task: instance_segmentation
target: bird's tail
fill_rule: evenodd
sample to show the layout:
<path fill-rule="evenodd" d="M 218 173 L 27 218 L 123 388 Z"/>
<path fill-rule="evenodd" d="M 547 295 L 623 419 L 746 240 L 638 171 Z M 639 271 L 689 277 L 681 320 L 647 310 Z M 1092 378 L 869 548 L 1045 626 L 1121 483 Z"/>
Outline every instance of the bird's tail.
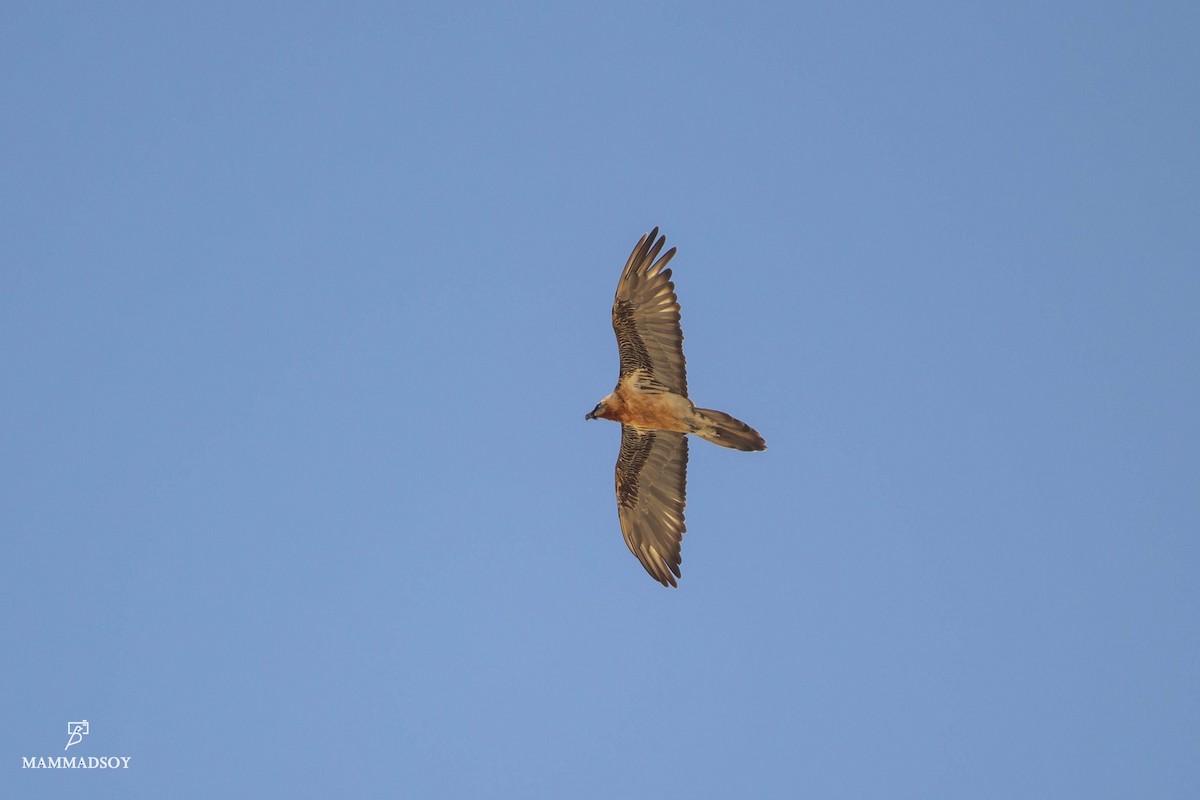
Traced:
<path fill-rule="evenodd" d="M 765 441 L 757 431 L 739 420 L 725 413 L 709 409 L 695 408 L 693 421 L 696 426 L 695 434 L 718 445 L 743 451 L 759 451 L 767 449 Z"/>

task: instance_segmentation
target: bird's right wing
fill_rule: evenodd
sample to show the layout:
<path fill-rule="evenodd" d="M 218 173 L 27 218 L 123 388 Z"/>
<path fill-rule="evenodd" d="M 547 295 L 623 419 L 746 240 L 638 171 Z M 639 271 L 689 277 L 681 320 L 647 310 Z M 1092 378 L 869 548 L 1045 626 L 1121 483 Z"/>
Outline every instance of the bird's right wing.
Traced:
<path fill-rule="evenodd" d="M 665 586 L 677 586 L 676 579 L 680 577 L 681 540 L 685 531 L 684 512 L 686 489 L 687 442 L 684 434 L 664 431 L 640 430 L 628 425 L 622 425 L 622 439 L 616 470 L 616 489 L 620 522 L 626 544 L 643 565 L 649 574 Z"/>

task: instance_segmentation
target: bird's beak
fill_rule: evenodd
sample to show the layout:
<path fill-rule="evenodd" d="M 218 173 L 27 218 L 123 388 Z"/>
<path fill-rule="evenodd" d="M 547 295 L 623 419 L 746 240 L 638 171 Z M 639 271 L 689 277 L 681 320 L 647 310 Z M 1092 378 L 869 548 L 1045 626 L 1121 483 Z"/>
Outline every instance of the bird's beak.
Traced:
<path fill-rule="evenodd" d="M 588 420 L 595 419 L 595 415 L 593 410 L 593 412 L 588 412 L 585 416 L 585 420 Z"/>

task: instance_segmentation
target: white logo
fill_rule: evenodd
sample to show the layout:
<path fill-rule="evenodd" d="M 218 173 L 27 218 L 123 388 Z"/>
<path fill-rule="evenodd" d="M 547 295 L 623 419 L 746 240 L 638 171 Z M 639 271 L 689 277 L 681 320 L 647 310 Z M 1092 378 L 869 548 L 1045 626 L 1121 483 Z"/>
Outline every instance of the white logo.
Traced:
<path fill-rule="evenodd" d="M 65 750 L 78 743 L 82 742 L 83 737 L 89 734 L 89 724 L 87 720 L 75 722 L 68 722 L 67 726 L 69 737 L 66 745 Z"/>
<path fill-rule="evenodd" d="M 21 769 L 95 769 L 104 770 L 129 769 L 132 758 L 124 755 L 82 756 L 21 756 Z M 64 751 L 80 743 L 90 732 L 89 720 L 67 722 L 68 738 Z"/>

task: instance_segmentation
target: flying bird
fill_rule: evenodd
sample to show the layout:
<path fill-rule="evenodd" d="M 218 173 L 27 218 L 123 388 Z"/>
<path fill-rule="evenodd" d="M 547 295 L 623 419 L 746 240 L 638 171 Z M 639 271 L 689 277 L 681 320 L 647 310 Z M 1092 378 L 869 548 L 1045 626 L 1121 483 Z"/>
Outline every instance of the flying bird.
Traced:
<path fill-rule="evenodd" d="M 677 252 L 674 246 L 659 257 L 666 240 L 655 229 L 642 237 L 631 253 L 618 284 L 611 314 L 621 361 L 616 389 L 599 402 L 584 419 L 602 418 L 622 423 L 621 442 L 616 468 L 616 494 L 620 524 L 626 544 L 650 575 L 665 586 L 676 587 L 680 572 L 688 452 L 686 434 L 694 434 L 718 445 L 744 451 L 766 450 L 766 442 L 753 428 L 723 412 L 696 407 L 688 397 L 679 305 L 667 264 Z"/>

